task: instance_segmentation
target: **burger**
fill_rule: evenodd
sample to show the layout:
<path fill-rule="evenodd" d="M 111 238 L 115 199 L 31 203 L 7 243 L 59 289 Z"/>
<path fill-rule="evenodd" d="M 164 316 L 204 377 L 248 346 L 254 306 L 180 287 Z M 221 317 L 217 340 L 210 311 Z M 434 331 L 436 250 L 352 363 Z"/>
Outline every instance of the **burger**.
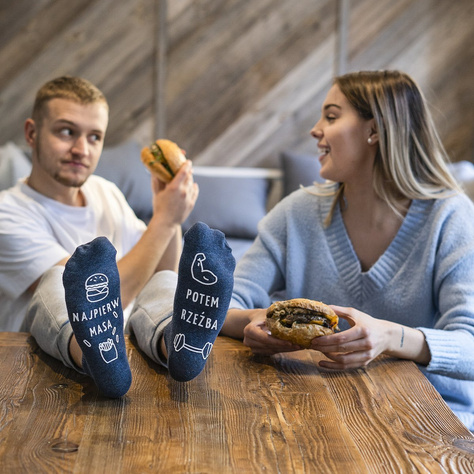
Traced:
<path fill-rule="evenodd" d="M 175 143 L 166 139 L 158 139 L 153 144 L 148 147 L 144 147 L 141 151 L 141 160 L 148 170 L 162 181 L 166 183 L 170 182 L 180 168 L 186 161 L 186 157 L 180 147 Z"/>
<path fill-rule="evenodd" d="M 282 339 L 287 340 L 304 348 L 309 348 L 313 339 L 320 336 L 333 334 L 338 329 L 338 317 L 334 311 L 328 306 L 322 302 L 301 298 L 274 302 L 267 310 L 266 324 L 273 336 Z"/>
<path fill-rule="evenodd" d="M 86 297 L 89 302 L 96 302 L 100 301 L 104 299 L 108 296 L 109 292 L 108 284 L 109 282 L 107 276 L 101 273 L 97 273 L 92 275 L 86 280 L 85 285 L 86 293 Z"/>

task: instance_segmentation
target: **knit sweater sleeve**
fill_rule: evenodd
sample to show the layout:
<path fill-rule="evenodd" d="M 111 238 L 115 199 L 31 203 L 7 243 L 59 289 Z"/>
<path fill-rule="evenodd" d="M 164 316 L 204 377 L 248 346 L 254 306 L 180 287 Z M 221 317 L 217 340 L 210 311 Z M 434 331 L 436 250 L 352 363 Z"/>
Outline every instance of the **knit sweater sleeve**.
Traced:
<path fill-rule="evenodd" d="M 230 307 L 242 309 L 267 308 L 271 303 L 271 295 L 275 292 L 284 291 L 285 283 L 286 226 L 286 204 L 284 200 L 276 206 L 259 224 L 257 237 L 250 248 L 238 263 L 235 273 L 233 295 Z"/>
<path fill-rule="evenodd" d="M 433 285 L 435 298 L 437 298 L 438 315 L 433 328 L 418 327 L 424 333 L 431 355 L 431 361 L 425 369 L 429 372 L 465 380 L 474 380 L 474 232 L 473 205 L 464 198 L 456 198 L 441 204 L 439 213 L 431 231 L 437 235 L 433 240 L 436 245 L 436 260 Z"/>

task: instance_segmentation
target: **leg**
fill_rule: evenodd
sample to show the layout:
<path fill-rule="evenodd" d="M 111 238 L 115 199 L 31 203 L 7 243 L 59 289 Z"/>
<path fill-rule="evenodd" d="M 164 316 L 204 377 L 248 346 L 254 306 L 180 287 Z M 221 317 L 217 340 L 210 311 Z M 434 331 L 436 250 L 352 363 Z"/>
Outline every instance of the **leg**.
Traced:
<path fill-rule="evenodd" d="M 35 339 L 41 349 L 53 357 L 61 361 L 66 366 L 78 370 L 79 368 L 75 363 L 69 352 L 69 346 L 73 333 L 67 314 L 64 290 L 62 283 L 62 278 L 64 270 L 64 266 L 54 266 L 45 273 L 40 281 L 38 286 L 34 293 L 23 324 L 21 330 L 30 332 Z"/>
<path fill-rule="evenodd" d="M 218 334 L 224 322 L 233 289 L 233 273 L 235 266 L 235 260 L 222 232 L 211 229 L 203 223 L 197 223 L 185 234 L 183 251 L 180 259 L 178 281 L 174 302 L 172 322 L 164 328 L 164 340 L 168 355 L 168 366 L 171 377 L 179 381 L 187 381 L 196 377 L 203 369 Z"/>
<path fill-rule="evenodd" d="M 131 373 L 127 358 L 123 333 L 123 316 L 120 295 L 120 283 L 116 260 L 116 251 L 112 244 L 104 237 L 100 237 L 78 248 L 66 264 L 63 276 L 67 312 L 70 322 L 83 356 L 82 364 L 84 371 L 92 377 L 100 391 L 108 397 L 116 398 L 125 394 L 131 385 Z"/>
<path fill-rule="evenodd" d="M 128 321 L 128 328 L 134 335 L 141 350 L 149 357 L 156 362 L 167 367 L 167 354 L 160 350 L 164 329 L 170 323 L 173 312 L 173 303 L 176 290 L 177 278 L 177 273 L 168 270 L 159 272 L 154 275 L 137 297 L 131 314 Z"/>

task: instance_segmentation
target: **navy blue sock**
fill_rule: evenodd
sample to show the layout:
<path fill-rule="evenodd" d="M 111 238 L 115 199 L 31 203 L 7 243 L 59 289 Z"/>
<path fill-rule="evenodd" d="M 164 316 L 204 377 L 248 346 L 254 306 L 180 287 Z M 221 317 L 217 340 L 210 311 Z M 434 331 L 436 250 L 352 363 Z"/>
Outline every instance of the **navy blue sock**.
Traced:
<path fill-rule="evenodd" d="M 66 264 L 63 279 L 68 315 L 72 328 L 83 354 L 83 370 L 91 376 L 102 394 L 112 398 L 119 398 L 127 392 L 131 384 L 132 377 L 127 357 L 123 332 L 123 315 L 120 294 L 120 281 L 116 261 L 116 250 L 106 237 L 98 237 L 89 243 L 79 246 Z"/>
<path fill-rule="evenodd" d="M 211 229 L 205 224 L 198 222 L 185 234 L 183 250 L 179 265 L 178 281 L 174 302 L 174 310 L 172 320 L 165 329 L 164 335 L 168 356 L 168 367 L 171 377 L 182 382 L 191 380 L 201 373 L 212 349 L 215 340 L 224 322 L 233 290 L 233 274 L 235 267 L 235 260 L 222 232 Z"/>

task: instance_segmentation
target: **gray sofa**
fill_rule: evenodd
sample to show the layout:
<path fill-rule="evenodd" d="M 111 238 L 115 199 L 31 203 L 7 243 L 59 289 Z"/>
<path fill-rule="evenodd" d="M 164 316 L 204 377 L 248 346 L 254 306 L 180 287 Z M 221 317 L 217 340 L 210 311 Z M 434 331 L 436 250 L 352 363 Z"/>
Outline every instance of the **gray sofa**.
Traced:
<path fill-rule="evenodd" d="M 239 259 L 251 244 L 257 234 L 257 224 L 275 203 L 302 185 L 306 186 L 316 181 L 321 181 L 319 174 L 319 164 L 316 155 L 287 152 L 283 152 L 279 158 L 279 167 L 274 169 L 262 168 L 204 167 L 194 166 L 194 177 L 200 188 L 200 196 L 194 209 L 183 226 L 184 232 L 196 221 L 201 221 L 224 232 L 236 258 Z M 151 203 L 152 197 L 149 174 L 141 164 L 139 159 L 141 146 L 135 141 L 130 141 L 116 147 L 105 148 L 95 173 L 114 182 L 122 191 L 137 215 L 146 222 L 150 219 L 152 211 Z M 10 142 L 0 148 L 0 190 L 10 187 L 21 177 L 27 175 L 31 166 L 27 153 Z M 465 161 L 452 165 L 452 170 L 457 179 L 462 182 L 469 196 L 474 199 L 474 164 Z"/>
<path fill-rule="evenodd" d="M 281 154 L 278 168 L 253 168 L 210 166 L 194 166 L 194 178 L 200 189 L 199 198 L 192 213 L 183 225 L 184 232 L 199 220 L 206 223 L 211 227 L 223 231 L 237 261 L 252 243 L 257 234 L 257 224 L 276 202 L 302 185 L 309 185 L 316 180 L 322 180 L 319 176 L 319 163 L 315 155 L 308 155 L 290 152 Z M 138 216 L 147 222 L 151 215 L 151 192 L 148 173 L 143 166 L 137 166 L 140 149 L 138 143 L 131 141 L 117 147 L 104 149 L 96 173 L 116 183 L 124 193 L 128 201 Z"/>
<path fill-rule="evenodd" d="M 317 161 L 314 156 L 286 153 L 281 156 L 281 167 L 273 169 L 263 168 L 202 167 L 194 166 L 194 177 L 200 188 L 200 196 L 194 209 L 183 226 L 184 232 L 197 221 L 201 221 L 224 232 L 236 258 L 240 258 L 256 236 L 258 222 L 278 200 L 295 189 L 301 184 L 306 185 L 319 178 Z M 135 141 L 129 141 L 118 146 L 105 148 L 95 173 L 112 181 L 120 188 L 137 215 L 146 222 L 150 219 L 152 211 L 151 203 L 152 197 L 149 174 L 141 164 L 139 159 L 141 146 Z M 0 148 L 0 190 L 10 187 L 21 177 L 28 175 L 31 166 L 28 153 L 10 142 Z"/>

